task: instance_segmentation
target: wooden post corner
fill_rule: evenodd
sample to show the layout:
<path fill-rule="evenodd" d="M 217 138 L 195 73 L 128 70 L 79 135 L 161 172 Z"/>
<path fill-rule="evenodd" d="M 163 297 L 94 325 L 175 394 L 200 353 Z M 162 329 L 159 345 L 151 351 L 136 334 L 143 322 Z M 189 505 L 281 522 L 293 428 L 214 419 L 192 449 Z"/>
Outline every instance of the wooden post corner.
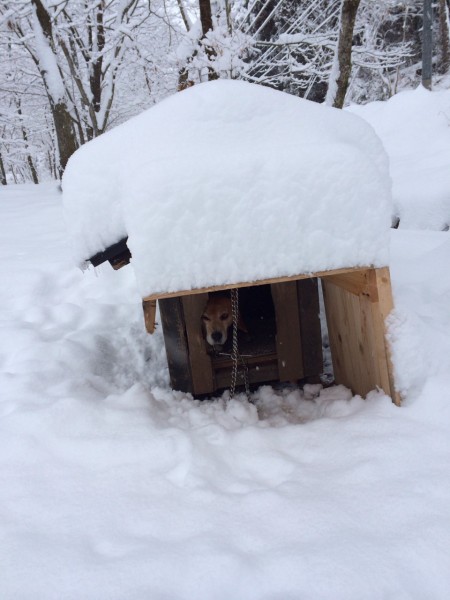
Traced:
<path fill-rule="evenodd" d="M 142 303 L 143 308 L 145 325 L 146 329 L 149 334 L 153 334 L 155 330 L 156 303 L 156 300 L 143 300 Z"/>

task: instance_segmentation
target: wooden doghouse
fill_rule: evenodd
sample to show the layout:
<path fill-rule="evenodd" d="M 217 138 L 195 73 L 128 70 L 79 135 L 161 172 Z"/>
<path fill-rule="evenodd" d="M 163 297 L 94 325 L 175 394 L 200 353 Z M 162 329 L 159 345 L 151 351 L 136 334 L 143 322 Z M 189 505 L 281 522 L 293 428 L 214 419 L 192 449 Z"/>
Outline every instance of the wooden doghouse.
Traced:
<path fill-rule="evenodd" d="M 322 285 L 335 382 L 351 389 L 354 394 L 364 395 L 377 388 L 383 389 L 399 406 L 401 398 L 395 389 L 385 322 L 393 307 L 389 268 L 342 269 L 303 275 L 240 283 L 231 286 L 240 290 L 266 288 L 273 302 L 274 322 L 264 326 L 248 340 L 241 343 L 240 351 L 245 357 L 250 383 L 318 381 L 323 369 L 318 283 Z M 230 285 L 153 295 L 142 299 L 146 330 L 152 334 L 155 329 L 156 304 L 158 300 L 172 387 L 176 389 L 198 395 L 210 394 L 230 386 L 231 358 L 212 354 L 201 329 L 201 317 L 209 293 L 230 290 Z M 108 259 L 115 270 L 129 263 L 131 256 L 124 240 L 91 258 L 91 263 L 97 266 Z"/>
<path fill-rule="evenodd" d="M 195 395 L 211 394 L 230 385 L 230 357 L 213 355 L 202 337 L 201 315 L 209 294 L 238 288 L 244 318 L 255 316 L 250 307 L 260 304 L 262 312 L 249 327 L 250 339 L 240 336 L 238 349 L 248 363 L 250 383 L 318 381 L 322 372 L 322 355 L 318 284 L 322 285 L 335 380 L 361 396 L 378 387 L 399 401 L 394 386 L 384 322 L 393 305 L 387 262 L 391 213 L 391 185 L 387 155 L 373 130 L 358 117 L 260 86 L 236 81 L 216 81 L 195 86 L 173 96 L 77 151 L 68 163 L 63 182 L 65 213 L 76 242 L 78 261 L 89 259 L 95 265 L 107 260 L 117 269 L 131 260 L 143 305 L 147 330 L 153 333 L 158 300 L 172 386 Z"/>
<path fill-rule="evenodd" d="M 393 306 L 389 269 L 385 268 L 346 269 L 247 283 L 239 283 L 232 287 L 242 288 L 268 285 L 273 299 L 276 325 L 273 344 L 250 343 L 241 348 L 242 353 L 250 352 L 251 356 L 246 358 L 250 383 L 308 381 L 317 381 L 323 369 L 317 281 L 320 277 L 323 290 L 335 382 L 349 387 L 353 393 L 364 396 L 370 391 L 377 388 L 383 389 L 399 405 L 400 399 L 395 389 L 389 349 L 386 337 L 385 320 Z M 164 294 L 145 298 L 143 304 L 147 331 L 153 331 L 157 299 L 159 303 L 172 385 L 176 388 L 196 394 L 207 394 L 230 385 L 231 362 L 229 358 L 215 357 L 209 352 L 201 330 L 200 319 L 209 292 L 228 289 L 224 286 L 206 289 L 185 291 L 175 294 Z"/>

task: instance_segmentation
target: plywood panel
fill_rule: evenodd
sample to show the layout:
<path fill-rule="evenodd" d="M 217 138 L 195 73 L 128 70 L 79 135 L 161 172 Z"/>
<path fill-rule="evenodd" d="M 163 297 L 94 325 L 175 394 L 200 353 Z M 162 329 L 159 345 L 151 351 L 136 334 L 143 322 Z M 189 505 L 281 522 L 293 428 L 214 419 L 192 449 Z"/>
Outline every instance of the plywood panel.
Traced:
<path fill-rule="evenodd" d="M 278 359 L 279 381 L 290 381 L 294 382 L 304 377 L 299 310 L 298 306 L 297 285 L 295 281 L 273 284 L 271 287 L 272 296 L 275 310 L 277 334 L 276 335 L 276 344 Z"/>
<path fill-rule="evenodd" d="M 344 275 L 339 275 L 339 281 L 333 281 L 333 277 L 322 279 L 327 320 L 336 382 L 341 383 L 352 389 L 353 392 L 364 396 L 370 391 L 379 386 L 398 404 L 400 400 L 394 389 L 389 350 L 386 339 L 385 320 L 392 307 L 392 297 L 388 269 L 369 269 L 364 276 L 365 282 L 363 286 L 355 285 L 355 280 L 348 282 L 343 281 Z"/>
<path fill-rule="evenodd" d="M 300 322 L 301 341 L 303 366 L 303 377 L 316 378 L 318 383 L 323 369 L 322 341 L 320 319 L 320 310 L 317 277 L 297 281 L 298 306 Z"/>
<path fill-rule="evenodd" d="M 142 303 L 143 307 L 144 319 L 146 330 L 149 334 L 153 334 L 155 329 L 156 302 L 156 300 L 150 300 L 148 301 L 143 301 Z"/>
<path fill-rule="evenodd" d="M 370 279 L 371 289 L 376 289 L 377 294 L 376 301 L 372 303 L 373 318 L 375 325 L 375 341 L 379 365 L 380 375 L 383 381 L 382 387 L 385 391 L 389 387 L 392 399 L 399 407 L 401 404 L 401 399 L 400 395 L 395 389 L 391 352 L 387 337 L 386 320 L 393 309 L 393 300 L 389 268 L 385 268 L 375 269 L 370 273 Z"/>
<path fill-rule="evenodd" d="M 193 393 L 193 390 L 188 351 L 184 319 L 180 298 L 167 298 L 159 301 L 159 305 L 162 325 L 172 389 Z"/>
<path fill-rule="evenodd" d="M 367 318 L 367 311 L 364 305 L 364 298 L 352 294 L 343 288 L 325 280 L 322 280 L 330 344 L 332 356 L 335 381 L 348 387 L 355 393 L 365 395 L 376 386 L 376 376 L 374 370 L 374 359 L 370 345 L 367 341 L 367 329 L 370 324 Z"/>
<path fill-rule="evenodd" d="M 201 316 L 208 298 L 208 293 L 181 297 L 185 320 L 189 351 L 189 358 L 190 368 L 192 376 L 193 390 L 195 394 L 206 394 L 215 391 L 215 385 L 211 360 L 206 350 L 206 343 L 203 337 L 201 325 Z"/>

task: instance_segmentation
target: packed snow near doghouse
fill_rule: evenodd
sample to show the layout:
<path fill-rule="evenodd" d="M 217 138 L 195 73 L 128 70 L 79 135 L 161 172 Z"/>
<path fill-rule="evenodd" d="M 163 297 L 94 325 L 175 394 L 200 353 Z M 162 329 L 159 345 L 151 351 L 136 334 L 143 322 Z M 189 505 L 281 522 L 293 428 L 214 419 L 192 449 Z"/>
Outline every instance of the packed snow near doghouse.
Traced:
<path fill-rule="evenodd" d="M 144 333 L 140 300 L 131 269 L 115 272 L 107 265 L 83 273 L 74 268 L 62 215 L 60 194 L 54 185 L 8 186 L 0 191 L 0 232 L 2 263 L 0 357 L 0 446 L 1 598 L 169 600 L 252 599 L 447 599 L 450 587 L 450 311 L 449 232 L 399 229 L 391 233 L 391 271 L 396 308 L 391 327 L 397 381 L 406 397 L 403 409 L 396 408 L 386 396 L 375 391 L 366 399 L 352 398 L 346 389 L 274 391 L 266 386 L 253 395 L 254 405 L 241 396 L 229 402 L 225 396 L 200 402 L 170 390 L 160 330 L 152 337 Z M 432 94 L 418 104 L 412 123 L 419 123 L 426 112 L 440 124 L 439 147 L 431 146 L 430 154 L 442 157 L 441 143 L 450 152 L 449 131 Z M 431 186 L 422 206 L 442 207 L 441 191 Z M 397 141 L 391 132 L 392 151 L 401 154 L 405 130 L 397 126 Z M 400 170 L 394 171 L 394 189 L 404 190 L 408 182 Z M 411 109 L 409 95 L 398 95 L 398 110 Z M 438 181 L 444 180 L 447 167 L 442 161 Z M 427 167 L 416 160 L 414 171 Z M 450 112 L 450 94 L 446 92 L 446 105 Z M 411 215 L 414 206 L 401 204 Z"/>

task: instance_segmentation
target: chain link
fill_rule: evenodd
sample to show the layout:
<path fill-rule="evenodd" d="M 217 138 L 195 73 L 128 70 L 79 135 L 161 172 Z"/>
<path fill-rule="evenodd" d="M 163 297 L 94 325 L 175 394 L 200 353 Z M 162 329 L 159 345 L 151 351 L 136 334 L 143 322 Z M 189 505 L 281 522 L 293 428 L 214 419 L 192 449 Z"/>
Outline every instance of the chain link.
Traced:
<path fill-rule="evenodd" d="M 233 398 L 235 394 L 235 390 L 237 382 L 238 366 L 239 360 L 242 366 L 241 375 L 244 382 L 246 394 L 249 399 L 250 393 L 248 374 L 248 368 L 238 349 L 238 331 L 239 309 L 238 289 L 234 288 L 231 292 L 232 320 L 233 318 L 232 341 L 232 351 L 231 358 L 233 363 L 232 368 L 231 375 L 230 398 Z"/>

